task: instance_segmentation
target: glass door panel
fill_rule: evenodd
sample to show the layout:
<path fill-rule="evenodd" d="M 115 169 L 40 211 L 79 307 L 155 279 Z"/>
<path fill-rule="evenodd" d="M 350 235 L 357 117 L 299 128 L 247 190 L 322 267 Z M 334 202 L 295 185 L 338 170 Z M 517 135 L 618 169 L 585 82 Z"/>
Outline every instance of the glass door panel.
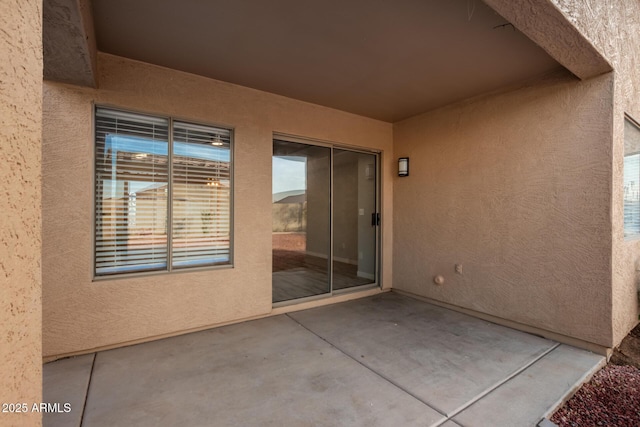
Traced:
<path fill-rule="evenodd" d="M 272 164 L 272 248 L 273 262 L 272 266 L 273 294 L 272 299 L 274 303 L 324 294 L 331 292 L 330 277 L 330 222 L 331 152 L 331 148 L 278 140 L 274 140 Z"/>
<path fill-rule="evenodd" d="M 377 259 L 376 242 L 378 219 L 376 194 L 376 155 L 339 149 L 334 149 L 333 168 L 333 267 L 333 291 L 358 286 L 376 283 Z"/>

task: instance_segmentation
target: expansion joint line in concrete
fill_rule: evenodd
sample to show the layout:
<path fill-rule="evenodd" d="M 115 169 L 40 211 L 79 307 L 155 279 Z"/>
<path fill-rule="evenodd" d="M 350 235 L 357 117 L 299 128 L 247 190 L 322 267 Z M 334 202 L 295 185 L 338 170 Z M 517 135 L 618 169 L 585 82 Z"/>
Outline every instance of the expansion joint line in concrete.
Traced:
<path fill-rule="evenodd" d="M 453 411 L 451 414 L 447 415 L 447 419 L 434 425 L 433 427 L 437 427 L 445 423 L 446 421 L 451 420 L 457 423 L 457 421 L 453 420 L 453 418 L 495 390 L 520 374 L 536 363 L 561 345 L 557 343 L 517 370 L 503 379 L 476 396 L 462 406 Z M 464 426 L 458 423 L 462 427 Z"/>
<path fill-rule="evenodd" d="M 385 381 L 391 384 L 402 391 L 440 414 L 445 418 L 442 422 L 448 421 L 448 419 L 446 414 L 433 407 L 423 400 L 391 379 L 374 370 L 356 358 L 345 352 L 337 346 L 301 323 L 287 314 L 285 315 L 305 329 L 343 354 Z M 440 422 L 432 426 L 440 425 Z"/>
<path fill-rule="evenodd" d="M 455 422 L 454 417 L 480 400 L 487 395 L 517 376 L 536 363 L 548 354 L 560 346 L 560 343 L 556 343 L 552 346 L 530 361 L 523 366 L 474 397 L 466 403 L 453 411 L 449 414 L 444 413 L 431 405 L 419 397 L 391 379 L 374 370 L 356 358 L 345 352 L 337 346 L 292 317 L 288 313 L 286 316 L 314 335 L 376 375 L 430 408 L 442 415 L 444 418 L 430 427 L 438 427 L 450 420 Z"/>
<path fill-rule="evenodd" d="M 95 363 L 97 356 L 97 351 L 93 356 L 89 378 L 85 394 L 80 423 L 79 427 L 82 427 L 84 423 L 84 417 L 88 400 L 89 398 L 89 394 L 91 385 Z"/>

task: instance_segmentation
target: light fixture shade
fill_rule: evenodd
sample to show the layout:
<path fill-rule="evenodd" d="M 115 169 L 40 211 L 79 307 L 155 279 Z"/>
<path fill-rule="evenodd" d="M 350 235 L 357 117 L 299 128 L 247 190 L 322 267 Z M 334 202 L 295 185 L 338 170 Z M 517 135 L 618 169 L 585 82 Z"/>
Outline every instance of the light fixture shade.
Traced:
<path fill-rule="evenodd" d="M 216 146 L 223 146 L 224 144 L 222 140 L 218 134 L 215 134 L 212 140 L 211 141 L 211 145 Z"/>
<path fill-rule="evenodd" d="M 409 176 L 409 158 L 407 157 L 400 157 L 398 161 L 398 176 L 403 177 Z"/>

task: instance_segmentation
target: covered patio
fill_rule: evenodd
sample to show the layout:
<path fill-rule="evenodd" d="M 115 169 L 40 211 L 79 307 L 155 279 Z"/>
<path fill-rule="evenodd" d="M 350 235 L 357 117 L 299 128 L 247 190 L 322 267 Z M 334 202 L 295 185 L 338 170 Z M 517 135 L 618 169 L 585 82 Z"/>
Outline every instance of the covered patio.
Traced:
<path fill-rule="evenodd" d="M 60 360 L 44 365 L 44 402 L 70 403 L 70 413 L 44 413 L 44 426 L 102 426 L 125 425 L 150 426 L 197 425 L 235 426 L 240 425 L 334 426 L 339 425 L 386 426 L 533 426 L 540 422 L 606 361 L 602 356 L 462 314 L 393 291 L 367 298 L 261 319 L 126 347 Z"/>

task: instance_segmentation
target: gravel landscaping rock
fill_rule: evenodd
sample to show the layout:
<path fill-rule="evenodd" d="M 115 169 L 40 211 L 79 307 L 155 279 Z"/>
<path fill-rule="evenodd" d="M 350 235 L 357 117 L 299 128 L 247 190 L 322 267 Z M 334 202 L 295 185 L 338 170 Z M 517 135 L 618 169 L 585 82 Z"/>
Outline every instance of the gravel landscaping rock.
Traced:
<path fill-rule="evenodd" d="M 640 368 L 640 324 L 630 332 L 630 333 L 614 351 L 609 363 L 619 365 L 629 365 L 637 367 L 635 368 Z"/>
<path fill-rule="evenodd" d="M 555 413 L 550 420 L 562 427 L 591 426 L 608 426 L 635 427 L 640 426 L 640 369 L 633 366 L 620 366 L 609 364 L 600 371 L 587 383 L 580 388 L 576 394 Z"/>

